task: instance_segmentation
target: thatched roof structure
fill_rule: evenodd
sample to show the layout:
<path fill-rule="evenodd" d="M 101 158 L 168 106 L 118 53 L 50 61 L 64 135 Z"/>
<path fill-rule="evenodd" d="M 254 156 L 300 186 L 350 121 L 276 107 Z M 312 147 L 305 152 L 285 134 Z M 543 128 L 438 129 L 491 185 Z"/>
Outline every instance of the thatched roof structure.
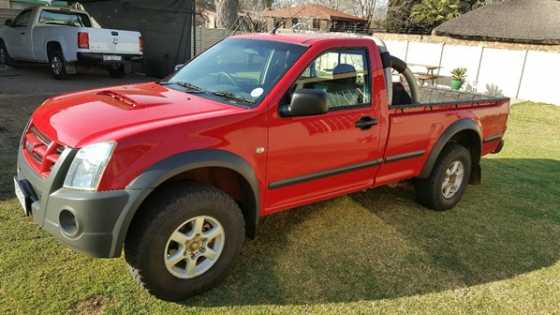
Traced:
<path fill-rule="evenodd" d="M 434 29 L 433 34 L 438 35 L 468 39 L 536 44 L 560 44 L 560 1 L 556 0 L 506 0 L 471 11 L 452 20 L 446 22 Z"/>

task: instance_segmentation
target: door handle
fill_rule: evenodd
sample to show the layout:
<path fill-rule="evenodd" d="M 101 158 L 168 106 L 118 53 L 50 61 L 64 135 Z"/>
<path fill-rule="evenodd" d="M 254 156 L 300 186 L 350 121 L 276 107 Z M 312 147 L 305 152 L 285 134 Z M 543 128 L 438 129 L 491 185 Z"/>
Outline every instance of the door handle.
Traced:
<path fill-rule="evenodd" d="M 20 35 L 25 35 L 25 32 L 21 32 Z"/>
<path fill-rule="evenodd" d="M 359 119 L 359 120 L 355 122 L 355 127 L 364 130 L 369 129 L 373 126 L 378 124 L 378 120 L 375 118 L 368 116 L 364 116 Z"/>

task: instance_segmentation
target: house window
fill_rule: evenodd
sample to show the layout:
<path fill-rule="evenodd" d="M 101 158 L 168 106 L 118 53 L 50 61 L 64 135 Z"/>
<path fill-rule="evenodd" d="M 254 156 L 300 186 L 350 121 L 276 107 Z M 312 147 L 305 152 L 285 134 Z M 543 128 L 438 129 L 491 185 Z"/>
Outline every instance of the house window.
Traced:
<path fill-rule="evenodd" d="M 313 28 L 316 29 L 320 29 L 320 20 L 318 19 L 313 19 Z"/>

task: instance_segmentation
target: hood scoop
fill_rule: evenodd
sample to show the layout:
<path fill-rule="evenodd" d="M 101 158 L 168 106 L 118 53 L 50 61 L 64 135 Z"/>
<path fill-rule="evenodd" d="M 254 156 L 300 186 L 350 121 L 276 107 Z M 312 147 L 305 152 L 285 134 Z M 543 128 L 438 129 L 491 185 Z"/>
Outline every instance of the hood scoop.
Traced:
<path fill-rule="evenodd" d="M 138 107 L 139 105 L 137 102 L 130 98 L 124 95 L 111 90 L 104 90 L 97 93 L 97 95 L 101 96 L 105 96 L 110 98 L 114 101 L 110 104 L 123 108 L 128 109 L 133 109 Z"/>

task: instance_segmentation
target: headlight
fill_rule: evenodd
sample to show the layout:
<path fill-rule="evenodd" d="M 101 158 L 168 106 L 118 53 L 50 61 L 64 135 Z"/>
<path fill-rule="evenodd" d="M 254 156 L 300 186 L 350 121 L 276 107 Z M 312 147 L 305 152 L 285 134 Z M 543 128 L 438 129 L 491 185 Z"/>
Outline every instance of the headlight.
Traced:
<path fill-rule="evenodd" d="M 115 144 L 114 142 L 102 142 L 83 147 L 79 150 L 74 158 L 64 181 L 64 187 L 68 188 L 86 190 L 96 190 L 99 184 L 102 175 L 111 157 Z"/>

